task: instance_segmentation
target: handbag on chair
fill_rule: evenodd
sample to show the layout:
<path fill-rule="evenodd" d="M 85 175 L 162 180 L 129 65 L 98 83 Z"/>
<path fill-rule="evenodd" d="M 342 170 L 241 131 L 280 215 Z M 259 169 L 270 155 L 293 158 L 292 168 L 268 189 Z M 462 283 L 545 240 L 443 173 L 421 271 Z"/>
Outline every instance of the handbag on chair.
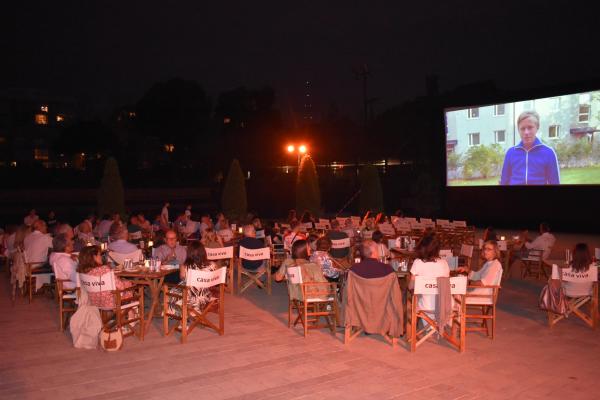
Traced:
<path fill-rule="evenodd" d="M 556 314 L 561 315 L 567 315 L 568 311 L 568 307 L 566 297 L 563 289 L 561 285 L 555 285 L 550 282 L 544 286 L 540 294 L 539 303 L 539 308 L 545 311 L 549 311 Z"/>

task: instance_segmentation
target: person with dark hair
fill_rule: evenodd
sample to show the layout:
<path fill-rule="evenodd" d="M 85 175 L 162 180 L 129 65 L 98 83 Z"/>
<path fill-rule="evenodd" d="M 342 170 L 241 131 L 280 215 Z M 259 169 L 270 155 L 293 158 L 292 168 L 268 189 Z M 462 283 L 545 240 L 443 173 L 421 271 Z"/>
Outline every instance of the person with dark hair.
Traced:
<path fill-rule="evenodd" d="M 391 273 L 395 273 L 393 269 L 389 264 L 385 264 L 379 261 L 380 255 L 378 245 L 372 240 L 366 240 L 361 243 L 360 252 L 362 260 L 358 263 L 352 265 L 350 269 L 351 271 L 364 278 L 378 278 L 386 276 Z"/>
<path fill-rule="evenodd" d="M 326 236 L 331 240 L 338 240 L 345 239 L 349 238 L 348 234 L 341 230 L 340 222 L 336 219 L 331 220 L 331 230 L 328 231 Z M 331 256 L 336 259 L 342 259 L 347 258 L 350 250 L 349 248 L 343 248 L 341 249 L 331 249 L 330 252 Z"/>
<path fill-rule="evenodd" d="M 484 232 L 482 238 L 483 242 L 490 241 L 490 240 L 495 241 L 499 240 L 498 239 L 498 237 L 493 227 L 489 226 L 484 230 Z"/>
<path fill-rule="evenodd" d="M 325 278 L 331 282 L 337 282 L 339 278 L 340 271 L 334 267 L 333 262 L 328 252 L 330 249 L 332 244 L 330 239 L 326 237 L 322 237 L 316 240 L 316 250 L 310 257 L 310 261 L 319 265 Z"/>
<path fill-rule="evenodd" d="M 594 262 L 589 247 L 586 243 L 577 243 L 572 251 L 572 261 L 566 266 L 571 272 L 581 274 L 588 273 L 592 276 L 598 276 L 598 267 Z M 574 282 L 562 281 L 556 271 L 553 270 L 551 278 L 556 285 L 561 284 L 564 289 L 566 297 L 574 297 L 587 296 L 592 294 L 593 282 Z"/>
<path fill-rule="evenodd" d="M 265 247 L 264 241 L 256 238 L 256 232 L 254 227 L 252 224 L 244 225 L 243 230 L 244 237 L 239 241 L 239 246 L 248 249 L 260 249 Z M 241 262 L 244 269 L 252 271 L 256 271 L 263 267 L 265 264 L 264 260 L 248 260 L 242 259 Z"/>
<path fill-rule="evenodd" d="M 376 243 L 378 247 L 378 251 L 380 258 L 381 261 L 386 260 L 390 258 L 390 254 L 389 250 L 387 246 L 384 242 L 384 237 L 383 233 L 379 230 L 377 230 L 373 232 L 372 236 L 372 240 Z"/>
<path fill-rule="evenodd" d="M 76 272 L 99 277 L 111 271 L 109 267 L 103 264 L 101 250 L 99 246 L 87 246 L 80 251 L 79 258 L 79 264 Z M 109 291 L 103 291 L 97 293 L 89 292 L 88 297 L 90 304 L 97 307 L 106 309 L 107 308 L 115 308 L 114 295 Z M 117 290 L 121 290 L 129 288 L 133 286 L 133 282 L 122 280 L 115 276 L 115 286 Z M 133 296 L 132 292 L 123 292 L 122 299 L 127 299 Z"/>
<path fill-rule="evenodd" d="M 66 233 L 57 234 L 53 239 L 53 251 L 49 257 L 49 262 L 53 269 L 56 279 L 67 280 L 67 282 L 63 282 L 63 286 L 68 289 L 71 289 L 76 287 L 77 262 L 73 259 L 72 254 L 74 246 L 73 241 Z"/>
<path fill-rule="evenodd" d="M 438 236 L 433 230 L 425 233 L 416 246 L 415 250 L 417 257 L 413 263 L 410 271 L 411 275 L 411 285 L 414 285 L 415 276 L 422 276 L 431 278 L 446 277 L 450 277 L 450 269 L 446 260 L 439 257 L 440 247 L 440 242 Z M 422 310 L 426 310 L 434 312 L 436 307 L 436 295 L 420 295 L 418 302 L 418 308 Z"/>

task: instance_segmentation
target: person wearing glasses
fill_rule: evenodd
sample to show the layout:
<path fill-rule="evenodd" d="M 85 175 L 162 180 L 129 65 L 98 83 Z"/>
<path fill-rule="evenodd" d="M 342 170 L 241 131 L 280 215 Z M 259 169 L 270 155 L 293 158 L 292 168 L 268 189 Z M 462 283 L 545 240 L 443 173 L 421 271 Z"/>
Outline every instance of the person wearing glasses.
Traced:
<path fill-rule="evenodd" d="M 469 286 L 491 286 L 499 283 L 502 276 L 503 270 L 501 262 L 499 260 L 501 254 L 496 241 L 489 240 L 484 243 L 482 249 L 484 262 L 483 266 L 477 271 L 471 271 L 469 274 Z M 463 267 L 456 270 L 462 272 L 467 272 Z M 478 289 L 470 287 L 469 292 L 477 291 Z M 489 293 L 481 293 L 485 295 Z"/>

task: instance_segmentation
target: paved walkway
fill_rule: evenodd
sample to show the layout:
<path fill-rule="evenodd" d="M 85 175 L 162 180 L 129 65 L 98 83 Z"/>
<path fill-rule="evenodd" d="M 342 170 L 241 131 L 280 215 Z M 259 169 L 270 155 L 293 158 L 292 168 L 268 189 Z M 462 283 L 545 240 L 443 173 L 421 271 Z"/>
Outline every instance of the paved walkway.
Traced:
<path fill-rule="evenodd" d="M 73 349 L 68 334 L 59 332 L 57 306 L 49 298 L 39 297 L 30 306 L 21 298 L 13 308 L 9 301 L 7 276 L 2 272 L 0 278 L 0 335 L 0 399 L 166 399 L 194 398 L 207 399 L 472 399 L 596 399 L 600 397 L 595 386 L 600 364 L 600 330 L 592 331 L 574 318 L 560 322 L 552 331 L 547 327 L 544 314 L 537 309 L 537 299 L 542 282 L 511 280 L 505 284 L 500 296 L 496 339 L 492 341 L 475 332 L 468 335 L 466 352 L 461 354 L 443 344 L 428 341 L 413 355 L 404 348 L 393 349 L 377 336 L 361 336 L 345 347 L 340 332 L 334 337 L 325 330 L 311 331 L 305 340 L 298 329 L 288 329 L 286 290 L 282 284 L 275 284 L 272 297 L 260 290 L 252 288 L 241 297 L 226 295 L 226 333 L 222 338 L 208 330 L 197 329 L 190 335 L 188 344 L 181 345 L 176 337 L 162 337 L 160 320 L 156 320 L 143 342 L 128 337 L 122 351 L 114 353 Z"/>

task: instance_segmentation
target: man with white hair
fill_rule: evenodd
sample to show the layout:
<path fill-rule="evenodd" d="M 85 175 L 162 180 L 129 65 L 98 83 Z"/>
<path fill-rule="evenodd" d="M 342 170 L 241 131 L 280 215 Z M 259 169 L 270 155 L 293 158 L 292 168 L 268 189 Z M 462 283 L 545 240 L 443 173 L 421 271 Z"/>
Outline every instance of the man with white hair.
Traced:
<path fill-rule="evenodd" d="M 393 269 L 389 264 L 382 263 L 378 260 L 380 256 L 378 246 L 373 240 L 364 240 L 360 246 L 360 250 L 362 261 L 352 266 L 350 270 L 363 278 L 378 278 L 386 276 L 391 273 L 395 273 Z"/>
<path fill-rule="evenodd" d="M 37 268 L 48 262 L 48 253 L 52 246 L 52 238 L 47 232 L 47 226 L 45 221 L 39 219 L 34 221 L 32 226 L 33 230 L 24 240 L 24 248 L 27 262 L 37 264 Z"/>
<path fill-rule="evenodd" d="M 72 256 L 72 254 L 74 247 L 73 240 L 63 233 L 60 233 L 55 236 L 53 240 L 53 251 L 49 257 L 49 261 L 53 268 L 56 279 L 67 280 L 67 282 L 63 282 L 63 287 L 69 289 L 76 288 L 77 266 L 78 264 Z"/>

